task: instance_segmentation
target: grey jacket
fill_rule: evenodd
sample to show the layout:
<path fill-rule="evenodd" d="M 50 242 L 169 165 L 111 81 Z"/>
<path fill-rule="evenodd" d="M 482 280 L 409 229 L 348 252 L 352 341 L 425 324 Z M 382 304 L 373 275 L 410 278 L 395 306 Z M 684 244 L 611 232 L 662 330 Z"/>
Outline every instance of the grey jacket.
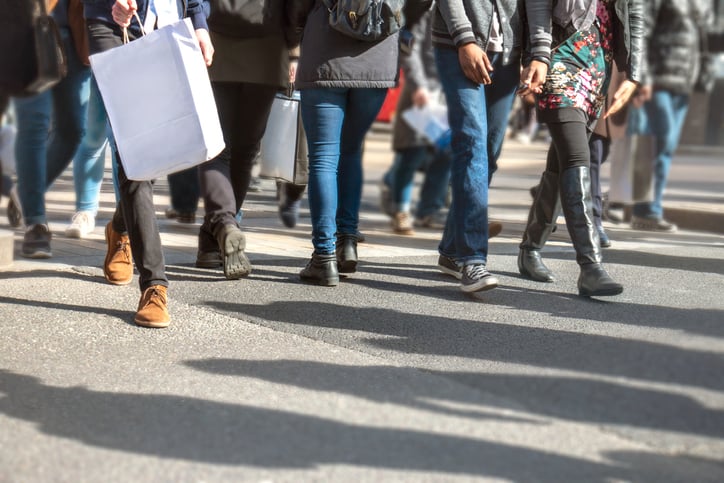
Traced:
<path fill-rule="evenodd" d="M 549 62 L 550 58 L 552 0 L 438 0 L 433 23 L 433 41 L 436 46 L 454 48 L 468 43 L 475 42 L 486 50 L 492 25 L 493 15 L 498 12 L 503 39 L 503 63 L 519 62 L 523 49 L 527 48 L 526 58 Z M 529 38 L 524 40 L 524 33 L 527 29 Z"/>
<path fill-rule="evenodd" d="M 302 32 L 301 53 L 297 70 L 296 87 L 300 89 L 319 87 L 376 88 L 388 88 L 396 86 L 398 79 L 398 33 L 394 34 L 378 42 L 373 43 L 355 40 L 329 27 L 329 14 L 321 0 L 295 0 L 298 4 L 298 11 L 290 23 Z"/>
<path fill-rule="evenodd" d="M 418 88 L 425 88 L 433 93 L 440 90 L 439 78 L 435 64 L 432 45 L 431 30 L 432 13 L 430 12 L 423 16 L 409 29 L 413 36 L 412 51 L 408 54 L 400 53 L 400 63 L 405 77 L 405 81 L 397 104 L 393 132 L 393 149 L 398 150 L 414 147 L 429 146 L 428 142 L 405 122 L 400 114 L 412 106 L 412 96 Z"/>
<path fill-rule="evenodd" d="M 644 83 L 651 84 L 657 89 L 662 89 L 681 94 L 690 94 L 701 70 L 701 35 L 705 33 L 713 18 L 711 8 L 713 3 L 709 0 L 647 0 L 646 5 L 646 48 L 647 76 Z"/>

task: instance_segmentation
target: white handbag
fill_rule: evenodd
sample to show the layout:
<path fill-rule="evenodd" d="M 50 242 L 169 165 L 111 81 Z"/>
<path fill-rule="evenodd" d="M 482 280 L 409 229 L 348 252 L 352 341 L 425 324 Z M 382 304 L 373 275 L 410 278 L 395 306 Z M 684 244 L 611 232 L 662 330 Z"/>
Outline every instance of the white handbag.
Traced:
<path fill-rule="evenodd" d="M 278 179 L 297 184 L 307 184 L 308 178 L 308 154 L 306 140 L 301 118 L 300 107 L 301 102 L 299 92 L 294 92 L 289 95 L 277 94 L 273 102 L 272 107 L 267 123 L 265 133 L 261 141 L 260 168 L 259 177 Z"/>
<path fill-rule="evenodd" d="M 133 180 L 150 180 L 200 164 L 218 155 L 224 148 L 223 136 L 206 66 L 190 19 L 185 19 L 149 33 L 134 41 L 107 51 L 90 56 L 91 66 L 104 102 L 126 176 Z"/>

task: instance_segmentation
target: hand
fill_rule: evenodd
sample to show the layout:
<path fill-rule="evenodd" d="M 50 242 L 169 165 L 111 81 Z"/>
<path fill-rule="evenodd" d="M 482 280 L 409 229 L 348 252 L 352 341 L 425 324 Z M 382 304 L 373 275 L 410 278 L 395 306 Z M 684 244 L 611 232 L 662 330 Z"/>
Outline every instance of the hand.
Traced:
<path fill-rule="evenodd" d="M 298 62 L 297 60 L 291 60 L 289 64 L 289 71 L 288 75 L 289 79 L 289 83 L 291 84 L 295 83 L 296 77 L 297 72 Z"/>
<path fill-rule="evenodd" d="M 640 87 L 638 91 L 634 97 L 632 103 L 635 107 L 640 108 L 647 101 L 651 99 L 653 90 L 650 85 L 646 85 Z"/>
<path fill-rule="evenodd" d="M 424 87 L 420 87 L 413 93 L 412 98 L 412 103 L 417 107 L 421 107 L 425 106 L 429 102 L 430 94 L 428 90 Z"/>
<path fill-rule="evenodd" d="M 215 51 L 211 41 L 210 36 L 208 30 L 204 29 L 196 29 L 195 33 L 201 49 L 203 57 L 207 67 L 211 65 L 213 60 L 213 56 Z"/>
<path fill-rule="evenodd" d="M 613 101 L 603 117 L 605 119 L 617 113 L 625 106 L 638 87 L 637 83 L 629 80 L 625 80 L 616 91 L 613 96 Z"/>
<path fill-rule="evenodd" d="M 516 93 L 522 97 L 532 94 L 540 94 L 545 83 L 548 70 L 548 65 L 542 61 L 533 60 L 521 73 L 521 85 Z"/>
<path fill-rule="evenodd" d="M 137 10 L 136 0 L 116 0 L 112 7 L 112 16 L 114 21 L 121 27 L 128 27 L 130 24 L 133 17 Z"/>
<path fill-rule="evenodd" d="M 460 47 L 458 50 L 459 63 L 466 77 L 477 84 L 483 84 L 487 85 L 492 83 L 489 73 L 493 71 L 492 65 L 485 52 L 475 43 L 469 43 Z"/>

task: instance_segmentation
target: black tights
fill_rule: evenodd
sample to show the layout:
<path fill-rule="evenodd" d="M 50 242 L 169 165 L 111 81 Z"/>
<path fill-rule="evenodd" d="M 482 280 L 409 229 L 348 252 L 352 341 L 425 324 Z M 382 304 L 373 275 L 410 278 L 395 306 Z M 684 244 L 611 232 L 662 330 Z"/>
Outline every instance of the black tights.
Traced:
<path fill-rule="evenodd" d="M 546 171 L 559 174 L 570 168 L 585 166 L 590 168 L 590 154 L 589 141 L 590 131 L 586 123 L 582 121 L 574 121 L 555 122 L 548 122 L 547 124 L 552 140 L 548 153 L 546 164 Z"/>

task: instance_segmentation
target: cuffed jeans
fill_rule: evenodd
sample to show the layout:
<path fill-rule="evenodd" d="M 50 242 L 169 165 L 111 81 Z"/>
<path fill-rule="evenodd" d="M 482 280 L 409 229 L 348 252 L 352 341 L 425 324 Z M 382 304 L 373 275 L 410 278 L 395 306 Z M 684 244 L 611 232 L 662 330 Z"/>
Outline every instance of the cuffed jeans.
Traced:
<path fill-rule="evenodd" d="M 61 29 L 61 35 L 68 61 L 68 73 L 59 83 L 44 92 L 30 97 L 14 98 L 17 132 L 15 151 L 18 192 L 26 225 L 43 224 L 47 223 L 45 207 L 45 195 L 48 188 L 69 165 L 82 139 L 87 116 L 90 79 L 90 69 L 82 64 L 77 56 L 68 29 Z"/>
<path fill-rule="evenodd" d="M 307 138 L 309 157 L 309 172 L 308 195 L 312 225 L 312 240 L 315 253 L 330 254 L 335 252 L 336 234 L 353 234 L 357 233 L 362 189 L 362 144 L 365 136 L 381 107 L 388 89 L 374 88 L 316 88 L 301 90 L 302 119 Z"/>
<path fill-rule="evenodd" d="M 133 257 L 139 273 L 139 284 L 142 291 L 153 285 L 168 286 L 168 280 L 165 274 L 165 261 L 158 228 L 153 197 L 153 181 L 138 181 L 127 179 L 115 141 L 111 143 L 115 156 L 113 161 L 117 164 L 120 201 L 112 222 L 114 230 L 128 233 Z M 114 47 L 122 45 L 122 32 L 119 26 L 95 20 L 88 20 L 87 25 L 89 36 L 89 45 L 91 54 L 109 50 Z M 143 86 L 130 86 L 128 95 L 131 102 L 133 94 L 133 88 L 142 90 Z M 129 35 L 134 35 L 129 30 Z"/>
<path fill-rule="evenodd" d="M 439 253 L 465 264 L 486 263 L 488 251 L 488 186 L 496 169 L 519 76 L 519 66 L 516 62 L 506 66 L 501 64 L 500 56 L 496 54 L 490 57 L 495 71 L 491 73 L 492 85 L 478 85 L 465 76 L 460 66 L 457 51 L 453 49 L 435 48 L 436 65 L 448 105 L 448 116 L 452 134 L 452 159 L 451 172 L 452 202 L 439 248 Z"/>
<path fill-rule="evenodd" d="M 647 114 L 649 131 L 655 138 L 655 157 L 653 161 L 653 200 L 649 202 L 639 202 L 634 204 L 633 215 L 639 217 L 655 219 L 661 219 L 663 215 L 663 195 L 667 182 L 673 156 L 678 146 L 681 133 L 688 109 L 689 103 L 689 95 L 676 94 L 663 90 L 655 90 L 651 99 L 644 106 Z"/>

